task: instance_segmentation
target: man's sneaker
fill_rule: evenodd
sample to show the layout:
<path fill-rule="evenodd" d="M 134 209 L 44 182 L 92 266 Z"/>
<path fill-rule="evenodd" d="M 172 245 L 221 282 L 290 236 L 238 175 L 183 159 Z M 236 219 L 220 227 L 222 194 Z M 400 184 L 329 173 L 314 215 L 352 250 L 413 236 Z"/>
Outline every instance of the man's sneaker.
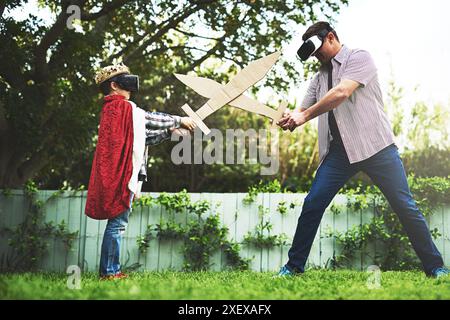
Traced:
<path fill-rule="evenodd" d="M 438 267 L 433 270 L 431 274 L 432 276 L 433 277 L 439 279 L 437 278 L 448 277 L 450 276 L 450 270 L 444 267 Z"/>
<path fill-rule="evenodd" d="M 284 265 L 285 266 L 282 266 L 280 270 L 276 276 L 274 277 L 291 277 L 295 275 L 295 273 L 291 271 Z"/>

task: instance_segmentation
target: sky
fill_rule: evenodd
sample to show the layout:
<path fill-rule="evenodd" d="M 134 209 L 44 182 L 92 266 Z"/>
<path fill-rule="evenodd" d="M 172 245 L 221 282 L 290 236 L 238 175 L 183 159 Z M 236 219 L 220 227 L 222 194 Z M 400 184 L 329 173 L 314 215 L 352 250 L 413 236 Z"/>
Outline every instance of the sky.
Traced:
<path fill-rule="evenodd" d="M 369 51 L 372 55 L 378 68 L 378 74 L 383 91 L 386 98 L 388 82 L 392 79 L 405 90 L 405 102 L 412 102 L 423 101 L 433 104 L 439 103 L 450 106 L 450 37 L 447 33 L 450 29 L 450 0 L 349 0 L 349 5 L 342 7 L 334 25 L 342 43 L 351 48 L 360 48 Z M 301 69 L 301 63 L 294 55 L 301 41 L 301 36 L 308 26 L 301 26 L 293 40 L 283 48 L 283 58 L 297 63 Z M 307 86 L 306 82 L 298 87 L 292 86 L 287 98 L 292 102 L 294 99 L 301 100 Z M 24 19 L 30 11 L 36 12 L 36 0 L 28 2 L 26 7 L 12 13 L 18 19 Z M 40 11 L 41 16 L 49 18 L 49 13 Z"/>
<path fill-rule="evenodd" d="M 378 69 L 378 75 L 386 98 L 388 81 L 392 79 L 405 90 L 405 102 L 416 102 L 421 100 L 433 104 L 440 103 L 446 105 L 450 105 L 450 37 L 448 33 L 450 29 L 450 0 L 350 0 L 348 6 L 342 7 L 334 25 L 336 31 L 342 43 L 351 48 L 360 48 L 369 51 L 374 59 Z M 307 27 L 301 27 L 295 39 L 284 50 L 285 56 L 290 57 L 294 55 L 301 37 Z M 304 94 L 305 86 L 293 90 L 289 96 Z"/>

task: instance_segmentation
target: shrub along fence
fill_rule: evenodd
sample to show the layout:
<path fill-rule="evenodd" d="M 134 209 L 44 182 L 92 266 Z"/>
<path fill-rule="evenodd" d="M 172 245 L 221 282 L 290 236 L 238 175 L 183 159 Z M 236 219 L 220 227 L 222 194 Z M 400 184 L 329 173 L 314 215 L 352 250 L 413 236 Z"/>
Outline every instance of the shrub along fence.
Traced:
<path fill-rule="evenodd" d="M 262 193 L 250 195 L 245 193 L 191 193 L 182 192 L 177 194 L 147 193 L 133 208 L 121 247 L 121 261 L 125 268 L 144 270 L 196 270 L 200 269 L 223 270 L 228 268 L 249 269 L 257 271 L 275 271 L 287 261 L 287 255 L 301 209 L 305 194 L 287 193 Z M 29 189 L 4 191 L 0 195 L 0 266 L 2 271 L 40 270 L 65 272 L 69 265 L 78 265 L 85 271 L 97 271 L 103 234 L 107 222 L 90 219 L 84 213 L 86 192 L 41 191 Z M 363 205 L 348 195 L 338 195 L 325 213 L 312 248 L 307 267 L 334 267 L 342 265 L 364 271 L 369 265 L 380 263 L 378 258 L 391 249 L 377 235 L 377 218 L 380 214 L 370 202 Z M 435 237 L 435 243 L 444 256 L 446 264 L 450 264 L 450 206 L 436 208 L 427 219 Z M 384 234 L 386 240 L 390 234 Z"/>

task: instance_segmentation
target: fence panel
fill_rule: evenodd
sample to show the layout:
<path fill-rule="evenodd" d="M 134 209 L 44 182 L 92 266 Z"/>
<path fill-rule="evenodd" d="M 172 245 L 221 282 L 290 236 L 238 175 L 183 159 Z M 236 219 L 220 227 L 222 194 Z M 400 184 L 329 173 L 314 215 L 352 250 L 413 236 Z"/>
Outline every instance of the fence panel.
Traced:
<path fill-rule="evenodd" d="M 270 231 L 264 230 L 264 235 L 279 235 L 283 233 L 287 236 L 287 245 L 263 249 L 250 245 L 241 246 L 241 257 L 251 258 L 250 269 L 257 271 L 277 271 L 288 259 L 288 251 L 291 245 L 305 196 L 304 194 L 259 194 L 250 205 L 243 203 L 246 193 L 225 194 L 213 193 L 191 194 L 191 201 L 208 200 L 212 205 L 211 211 L 205 214 L 205 218 L 210 214 L 218 214 L 221 221 L 229 229 L 229 240 L 241 243 L 248 232 L 254 233 L 258 225 L 267 221 L 273 226 Z M 100 221 L 87 218 L 84 213 L 87 192 L 65 193 L 52 198 L 54 191 L 39 191 L 36 196 L 44 203 L 44 222 L 52 222 L 55 226 L 63 222 L 70 232 L 79 231 L 71 250 L 67 251 L 59 240 L 48 239 L 48 253 L 40 263 L 39 268 L 45 271 L 55 271 L 64 272 L 69 265 L 77 264 L 85 271 L 98 271 L 103 234 L 107 221 Z M 162 221 L 172 220 L 185 226 L 189 219 L 193 218 L 185 211 L 178 213 L 169 212 L 158 204 L 147 207 L 134 207 L 122 244 L 121 261 L 123 265 L 141 264 L 141 270 L 158 271 L 169 269 L 181 270 L 184 263 L 183 251 L 184 243 L 180 240 L 151 238 L 148 242 L 148 248 L 143 254 L 139 251 L 137 241 L 140 236 L 144 236 L 149 224 L 153 228 Z M 332 258 L 340 253 L 335 238 L 326 236 L 331 232 L 343 232 L 370 222 L 375 213 L 372 207 L 355 212 L 346 206 L 348 199 L 342 195 L 337 195 L 325 213 L 313 244 L 307 267 L 329 267 Z M 7 194 L 0 192 L 0 228 L 15 228 L 22 222 L 30 207 L 23 191 L 13 190 Z M 450 206 L 440 209 L 427 219 L 431 228 L 438 228 L 442 235 L 434 241 L 442 253 L 446 264 L 450 265 Z M 364 270 L 368 265 L 373 264 L 376 251 L 383 250 L 374 242 L 361 252 L 355 252 L 350 264 L 353 268 Z M 225 252 L 219 251 L 210 257 L 211 270 L 217 271 L 226 269 L 227 264 Z M 3 231 L 0 235 L 0 256 L 4 260 L 12 252 L 8 244 L 9 234 Z M 158 193 L 143 194 L 156 198 Z"/>

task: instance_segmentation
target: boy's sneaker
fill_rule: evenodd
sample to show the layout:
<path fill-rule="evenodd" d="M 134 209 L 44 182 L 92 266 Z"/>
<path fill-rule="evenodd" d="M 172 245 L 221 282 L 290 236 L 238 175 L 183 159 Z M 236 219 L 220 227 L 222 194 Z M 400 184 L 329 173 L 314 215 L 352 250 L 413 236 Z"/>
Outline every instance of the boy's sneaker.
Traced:
<path fill-rule="evenodd" d="M 100 276 L 100 280 L 114 280 L 115 276 L 116 275 L 109 274 L 111 275 L 102 275 Z"/>
<path fill-rule="evenodd" d="M 449 277 L 450 275 L 450 270 L 444 267 L 437 267 L 439 268 L 435 268 L 431 273 L 431 276 L 438 279 L 439 278 L 445 277 Z"/>
<path fill-rule="evenodd" d="M 123 279 L 128 277 L 128 275 L 124 273 L 120 272 L 116 274 L 115 273 L 114 278 L 119 279 Z"/>
<path fill-rule="evenodd" d="M 113 275 L 111 274 L 107 275 L 104 275 L 100 276 L 100 280 L 110 280 L 123 279 L 128 277 L 128 275 L 124 273 L 120 272 Z"/>
<path fill-rule="evenodd" d="M 291 277 L 295 275 L 295 273 L 291 271 L 285 265 L 283 266 L 282 266 L 280 270 L 276 276 L 273 277 Z"/>

